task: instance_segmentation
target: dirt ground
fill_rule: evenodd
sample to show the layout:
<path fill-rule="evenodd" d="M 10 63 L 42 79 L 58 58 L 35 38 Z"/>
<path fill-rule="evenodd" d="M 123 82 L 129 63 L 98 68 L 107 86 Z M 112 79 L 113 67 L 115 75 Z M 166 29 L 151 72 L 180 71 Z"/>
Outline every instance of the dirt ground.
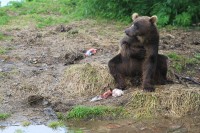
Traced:
<path fill-rule="evenodd" d="M 131 96 L 130 92 L 141 87 L 133 87 L 125 91 L 125 95 L 119 98 L 111 98 L 94 103 L 88 102 L 92 97 L 99 95 L 102 91 L 106 90 L 108 86 L 104 88 L 99 88 L 99 92 L 94 93 L 89 95 L 85 94 L 80 96 L 77 92 L 73 92 L 73 86 L 68 90 L 63 88 L 71 84 L 65 82 L 65 71 L 71 66 L 75 64 L 98 63 L 104 66 L 107 71 L 107 62 L 118 53 L 120 40 L 124 35 L 124 28 L 129 27 L 113 22 L 112 24 L 109 22 L 102 23 L 92 20 L 81 20 L 83 21 L 72 22 L 66 25 L 60 25 L 48 27 L 41 29 L 37 29 L 33 26 L 25 27 L 21 28 L 17 27 L 12 28 L 6 27 L 1 27 L 2 33 L 10 39 L 0 41 L 0 46 L 6 49 L 6 53 L 0 54 L 0 100 L 1 104 L 0 111 L 2 113 L 10 113 L 11 117 L 4 121 L 12 124 L 24 121 L 40 124 L 56 118 L 55 111 L 65 112 L 72 108 L 75 105 L 113 105 L 117 106 L 126 104 Z M 176 29 L 160 29 L 160 40 L 159 53 L 167 55 L 166 54 L 173 52 L 185 56 L 189 58 L 196 53 L 200 53 L 200 31 L 193 29 L 188 30 Z M 200 82 L 200 66 L 196 65 L 195 68 L 189 68 L 195 71 L 192 75 L 192 77 L 195 81 Z M 176 80 L 171 77 L 175 84 L 165 85 L 157 88 L 170 88 L 185 87 L 184 85 L 178 84 Z M 97 48 L 97 54 L 87 57 L 84 56 L 85 51 L 91 48 Z M 187 73 L 182 73 L 182 76 L 187 77 Z"/>

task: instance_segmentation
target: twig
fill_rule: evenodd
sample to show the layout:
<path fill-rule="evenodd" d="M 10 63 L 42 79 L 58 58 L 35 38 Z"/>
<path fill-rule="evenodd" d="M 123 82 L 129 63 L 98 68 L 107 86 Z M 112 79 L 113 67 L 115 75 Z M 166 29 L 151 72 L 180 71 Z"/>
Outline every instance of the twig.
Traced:
<path fill-rule="evenodd" d="M 200 82 L 198 82 L 194 80 L 189 77 L 184 77 L 177 75 L 179 74 L 174 73 L 175 76 L 179 81 L 180 82 L 183 84 L 186 84 L 188 88 L 188 85 L 181 80 L 185 80 L 193 82 L 195 84 L 200 85 Z"/>

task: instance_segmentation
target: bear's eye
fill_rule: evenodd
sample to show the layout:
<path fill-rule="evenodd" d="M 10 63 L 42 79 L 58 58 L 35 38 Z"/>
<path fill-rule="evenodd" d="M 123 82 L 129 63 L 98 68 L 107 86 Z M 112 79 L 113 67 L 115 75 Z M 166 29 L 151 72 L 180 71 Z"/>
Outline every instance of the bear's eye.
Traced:
<path fill-rule="evenodd" d="M 135 29 L 138 29 L 139 27 L 138 23 L 135 23 L 134 26 Z"/>

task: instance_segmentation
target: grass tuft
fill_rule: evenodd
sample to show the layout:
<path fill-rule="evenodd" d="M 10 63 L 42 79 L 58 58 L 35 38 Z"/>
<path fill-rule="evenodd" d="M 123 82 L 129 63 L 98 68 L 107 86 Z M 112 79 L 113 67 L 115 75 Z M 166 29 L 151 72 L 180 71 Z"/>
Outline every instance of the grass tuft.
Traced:
<path fill-rule="evenodd" d="M 32 123 L 28 121 L 24 121 L 23 123 L 22 121 L 22 126 L 26 127 L 30 125 Z"/>
<path fill-rule="evenodd" d="M 49 127 L 55 129 L 59 127 L 63 127 L 64 125 L 64 123 L 60 121 L 53 121 L 49 123 L 48 126 Z"/>
<path fill-rule="evenodd" d="M 0 47 L 0 55 L 5 54 L 7 51 L 4 47 Z"/>
<path fill-rule="evenodd" d="M 195 90 L 181 88 L 181 89 L 162 91 L 163 92 L 148 93 L 137 91 L 134 92 L 130 102 L 128 103 L 126 107 L 129 111 L 129 113 L 133 115 L 136 118 L 142 118 L 155 117 L 161 115 L 167 115 L 172 116 L 179 117 L 193 113 L 199 113 L 200 111 L 200 92 Z"/>
<path fill-rule="evenodd" d="M 118 108 L 102 106 L 89 107 L 87 106 L 78 106 L 74 107 L 69 113 L 68 111 L 67 118 L 68 119 L 92 119 L 99 118 L 97 119 L 101 118 L 105 119 L 106 118 L 118 118 L 126 116 L 124 115 L 126 114 L 124 109 L 119 107 Z"/>
<path fill-rule="evenodd" d="M 10 117 L 12 115 L 5 113 L 0 113 L 0 120 L 4 120 Z"/>
<path fill-rule="evenodd" d="M 65 71 L 65 76 L 62 80 L 61 83 L 58 88 L 60 90 L 62 90 L 62 93 L 71 93 L 71 95 L 78 95 L 76 94 L 83 96 L 91 95 L 101 93 L 104 91 L 103 88 L 108 87 L 108 86 L 112 88 L 114 87 L 114 81 L 111 75 L 109 74 L 107 66 L 98 63 L 94 63 L 90 64 L 88 63 L 86 64 L 77 64 L 69 66 Z"/>

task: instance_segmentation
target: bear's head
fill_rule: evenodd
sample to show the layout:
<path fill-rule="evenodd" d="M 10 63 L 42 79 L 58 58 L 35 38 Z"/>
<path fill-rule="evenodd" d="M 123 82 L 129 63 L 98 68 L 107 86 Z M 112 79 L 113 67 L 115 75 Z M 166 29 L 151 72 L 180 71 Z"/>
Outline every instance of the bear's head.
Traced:
<path fill-rule="evenodd" d="M 128 37 L 139 36 L 144 36 L 150 33 L 151 33 L 152 30 L 157 30 L 156 27 L 157 16 L 147 17 L 149 16 L 140 16 L 136 13 L 135 12 L 132 16 L 133 23 L 131 27 L 127 28 L 125 31 L 126 35 L 130 36 Z"/>

